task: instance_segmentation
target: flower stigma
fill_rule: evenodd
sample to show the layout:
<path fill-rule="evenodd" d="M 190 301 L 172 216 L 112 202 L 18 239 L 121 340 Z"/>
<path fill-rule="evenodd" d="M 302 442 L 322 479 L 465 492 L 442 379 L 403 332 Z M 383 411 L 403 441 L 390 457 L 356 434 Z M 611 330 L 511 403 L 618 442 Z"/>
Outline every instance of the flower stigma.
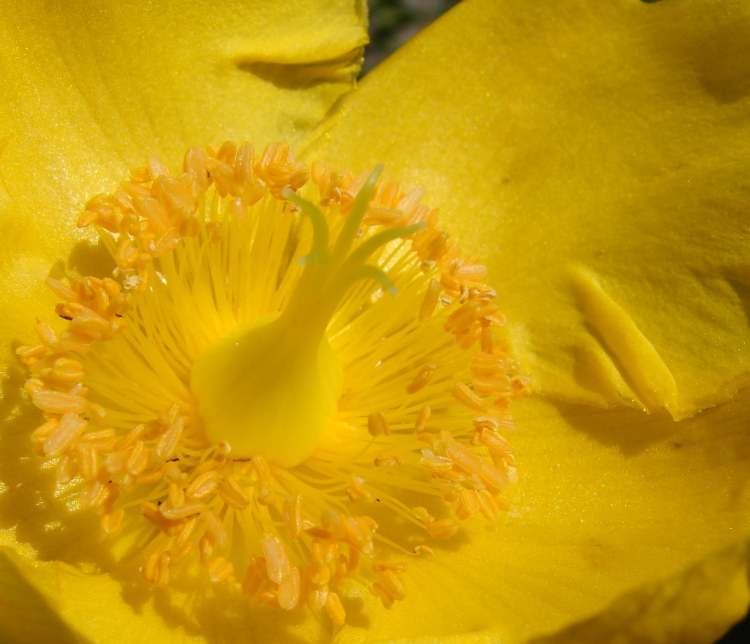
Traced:
<path fill-rule="evenodd" d="M 287 144 L 271 144 L 256 158 L 251 144 L 189 149 L 180 172 L 172 172 L 154 158 L 111 194 L 95 196 L 86 206 L 78 225 L 93 228 L 115 264 L 111 273 L 47 279 L 58 299 L 58 324 L 37 323 L 39 341 L 16 350 L 30 373 L 24 389 L 45 420 L 30 436 L 36 452 L 56 470 L 59 492 L 78 508 L 95 510 L 121 558 L 156 587 L 200 579 L 244 595 L 250 603 L 324 613 L 336 628 L 344 624 L 351 588 L 365 588 L 389 607 L 407 594 L 409 559 L 437 554 L 439 542 L 454 539 L 472 516 L 494 521 L 507 506 L 506 487 L 516 479 L 513 454 L 502 432 L 512 426 L 508 403 L 526 389 L 500 330 L 504 322 L 482 265 L 462 256 L 437 224 L 437 212 L 421 203 L 421 193 L 381 179 L 381 167 L 362 177 L 296 161 Z"/>

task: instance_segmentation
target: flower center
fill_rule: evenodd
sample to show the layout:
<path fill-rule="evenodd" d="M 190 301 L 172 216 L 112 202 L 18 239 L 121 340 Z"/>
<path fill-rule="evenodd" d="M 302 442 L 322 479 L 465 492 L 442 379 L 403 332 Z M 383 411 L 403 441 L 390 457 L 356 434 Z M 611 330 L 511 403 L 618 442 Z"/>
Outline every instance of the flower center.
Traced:
<path fill-rule="evenodd" d="M 239 330 L 212 347 L 197 359 L 191 371 L 191 388 L 197 399 L 199 412 L 209 437 L 215 441 L 228 441 L 238 455 L 261 455 L 276 463 L 287 466 L 297 465 L 309 456 L 332 427 L 342 386 L 340 362 L 325 336 L 326 329 L 348 288 L 359 279 L 375 280 L 389 290 L 396 291 L 388 277 L 377 267 L 364 264 L 370 255 L 389 242 L 412 234 L 423 228 L 422 224 L 385 230 L 371 237 L 355 251 L 347 256 L 366 211 L 380 172 L 378 168 L 370 176 L 358 195 L 333 249 L 327 247 L 330 233 L 326 217 L 317 207 L 286 188 L 281 193 L 311 219 L 314 232 L 312 249 L 305 259 L 305 270 L 283 312 Z"/>
<path fill-rule="evenodd" d="M 503 322 L 481 265 L 463 258 L 436 225 L 436 213 L 420 203 L 421 194 L 380 180 L 380 167 L 365 178 L 298 163 L 285 145 L 272 145 L 256 160 L 251 145 L 226 143 L 218 148 L 188 150 L 181 173 L 172 174 L 156 160 L 137 172 L 114 193 L 92 198 L 78 223 L 94 226 L 117 266 L 111 275 L 47 280 L 61 301 L 56 310 L 63 328 L 38 323 L 39 342 L 17 349 L 30 374 L 24 389 L 46 418 L 30 437 L 36 450 L 57 472 L 60 495 L 73 507 L 96 510 L 122 562 L 132 562 L 152 585 L 192 584 L 208 595 L 216 584 L 245 596 L 251 603 L 323 611 L 335 625 L 343 625 L 353 585 L 367 588 L 389 607 L 406 594 L 408 559 L 432 554 L 436 543 L 456 537 L 463 521 L 478 515 L 492 521 L 507 504 L 503 490 L 516 478 L 512 452 L 500 432 L 511 425 L 508 402 L 524 388 L 500 331 Z"/>
<path fill-rule="evenodd" d="M 286 314 L 258 324 L 227 338 L 207 351 L 196 361 L 191 374 L 191 388 L 197 398 L 199 413 L 209 438 L 215 442 L 225 441 L 232 445 L 234 453 L 241 456 L 261 455 L 275 463 L 287 466 L 297 465 L 311 454 L 333 422 L 341 389 L 341 370 L 339 362 L 327 340 L 318 333 L 306 337 L 305 320 L 289 320 Z"/>

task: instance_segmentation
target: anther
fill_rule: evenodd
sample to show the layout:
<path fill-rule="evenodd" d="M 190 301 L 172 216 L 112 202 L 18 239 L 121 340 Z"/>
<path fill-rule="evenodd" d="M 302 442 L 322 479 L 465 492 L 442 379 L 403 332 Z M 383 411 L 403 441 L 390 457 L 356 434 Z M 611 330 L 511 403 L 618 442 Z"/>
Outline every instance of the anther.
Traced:
<path fill-rule="evenodd" d="M 273 144 L 257 155 L 250 144 L 189 149 L 180 172 L 171 173 L 159 159 L 150 159 L 113 193 L 89 200 L 78 224 L 95 226 L 116 267 L 111 277 L 48 278 L 64 328 L 59 332 L 40 320 L 36 326 L 38 340 L 15 350 L 30 374 L 23 390 L 45 417 L 31 433 L 32 447 L 55 468 L 58 485 L 81 481 L 70 489 L 80 505 L 98 512 L 102 530 L 113 538 L 148 528 L 139 567 L 148 583 L 164 586 L 191 575 L 245 595 L 249 602 L 288 611 L 304 606 L 325 613 L 336 628 L 346 622 L 344 594 L 349 579 L 372 591 L 388 608 L 406 595 L 406 566 L 391 555 L 433 556 L 430 539 L 449 539 L 459 532 L 461 520 L 480 515 L 492 521 L 509 505 L 501 493 L 517 476 L 512 451 L 499 432 L 511 426 L 507 403 L 527 390 L 497 329 L 504 323 L 482 264 L 464 259 L 438 226 L 436 212 L 421 203 L 422 192 L 380 180 L 382 166 L 359 177 L 297 162 L 286 144 Z M 402 534 L 401 524 L 422 525 L 424 535 Z"/>

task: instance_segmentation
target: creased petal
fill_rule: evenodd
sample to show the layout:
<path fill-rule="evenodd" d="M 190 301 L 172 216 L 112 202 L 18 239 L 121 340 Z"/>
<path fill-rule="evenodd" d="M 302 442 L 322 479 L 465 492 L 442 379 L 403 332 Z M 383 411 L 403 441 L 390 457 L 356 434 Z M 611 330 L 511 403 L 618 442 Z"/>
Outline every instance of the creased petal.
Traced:
<path fill-rule="evenodd" d="M 466 0 L 369 75 L 358 92 L 347 99 L 307 150 L 311 156 L 322 154 L 333 163 L 364 169 L 382 161 L 392 173 L 427 189 L 429 201 L 442 208 L 442 220 L 468 251 L 487 261 L 523 362 L 538 391 L 570 401 L 602 405 L 631 405 L 651 410 L 666 408 L 676 419 L 726 399 L 747 380 L 750 367 L 749 285 L 750 118 L 750 5 L 742 0 L 723 1 L 720 12 L 709 0 L 642 1 L 531 3 L 524 0 Z"/>
<path fill-rule="evenodd" d="M 39 285 L 55 260 L 66 259 L 75 240 L 74 224 L 80 208 L 92 195 L 112 189 L 133 166 L 142 164 L 148 155 L 157 154 L 171 164 L 191 145 L 216 144 L 227 138 L 252 140 L 262 144 L 282 138 L 295 142 L 301 134 L 318 124 L 337 100 L 353 86 L 366 36 L 366 13 L 363 2 L 344 0 L 323 3 L 313 0 L 243 2 L 236 0 L 221 2 L 34 2 L 4 3 L 0 9 L 0 76 L 3 80 L 0 107 L 0 285 L 4 313 L 0 319 L 0 342 L 4 345 L 18 337 L 50 303 Z M 96 252 L 79 244 L 70 259 L 74 269 L 95 260 Z M 0 376 L 7 370 L 7 349 L 1 349 Z"/>

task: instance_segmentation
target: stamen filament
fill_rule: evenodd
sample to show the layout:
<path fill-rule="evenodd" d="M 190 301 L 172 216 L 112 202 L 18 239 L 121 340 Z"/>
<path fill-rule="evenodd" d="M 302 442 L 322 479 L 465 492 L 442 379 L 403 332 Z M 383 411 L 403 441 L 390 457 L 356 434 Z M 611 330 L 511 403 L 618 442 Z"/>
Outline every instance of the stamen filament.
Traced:
<path fill-rule="evenodd" d="M 198 598 L 206 584 L 220 584 L 244 594 L 250 602 L 289 611 L 304 606 L 328 615 L 336 628 L 346 621 L 348 581 L 370 590 L 387 608 L 405 595 L 403 558 L 433 553 L 428 541 L 453 538 L 465 518 L 481 515 L 492 521 L 507 504 L 502 490 L 516 478 L 512 452 L 499 430 L 509 426 L 508 402 L 525 387 L 496 328 L 503 323 L 481 265 L 463 260 L 436 225 L 436 213 L 420 203 L 421 191 L 402 192 L 396 183 L 380 183 L 381 165 L 364 180 L 296 162 L 285 144 L 270 145 L 257 160 L 250 144 L 224 143 L 221 147 L 189 150 L 181 173 L 173 175 L 159 162 L 137 171 L 115 194 L 92 198 L 79 222 L 96 226 L 117 267 L 111 278 L 77 277 L 49 281 L 69 326 L 60 333 L 39 322 L 39 343 L 17 349 L 30 374 L 24 389 L 46 419 L 30 436 L 34 449 L 56 469 L 61 492 L 72 504 L 100 512 L 102 529 L 115 540 L 125 531 L 118 550 L 135 557 L 147 582 L 163 586 L 195 579 Z M 300 228 L 308 218 L 312 229 L 310 249 L 300 247 Z"/>

